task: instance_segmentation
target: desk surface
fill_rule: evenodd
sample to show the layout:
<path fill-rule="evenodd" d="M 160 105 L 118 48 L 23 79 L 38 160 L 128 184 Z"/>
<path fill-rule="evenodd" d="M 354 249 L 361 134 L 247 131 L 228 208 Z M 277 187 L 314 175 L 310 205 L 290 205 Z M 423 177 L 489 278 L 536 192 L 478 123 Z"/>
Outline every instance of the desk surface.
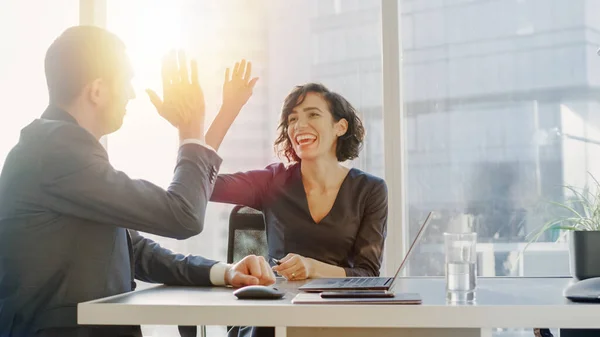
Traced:
<path fill-rule="evenodd" d="M 279 300 L 238 300 L 232 293 L 232 288 L 173 287 L 160 286 L 80 304 L 78 308 L 78 320 L 80 324 L 219 325 L 287 326 L 306 327 L 391 327 L 434 328 L 489 328 L 498 327 L 600 328 L 600 305 L 572 303 L 563 297 L 562 290 L 572 281 L 568 278 L 478 278 L 477 303 L 470 305 L 448 305 L 445 301 L 445 281 L 441 278 L 408 278 L 399 280 L 396 292 L 418 292 L 423 300 L 423 305 L 322 305 L 292 304 L 291 301 L 298 292 L 297 287 L 303 283 L 278 281 L 278 288 L 286 291 L 286 296 Z"/>

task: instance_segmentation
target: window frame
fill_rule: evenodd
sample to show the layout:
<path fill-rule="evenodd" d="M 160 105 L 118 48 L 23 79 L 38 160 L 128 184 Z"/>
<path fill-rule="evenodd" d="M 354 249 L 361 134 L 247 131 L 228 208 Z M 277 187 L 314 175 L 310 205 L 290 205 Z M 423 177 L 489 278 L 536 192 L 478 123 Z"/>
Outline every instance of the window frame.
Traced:
<path fill-rule="evenodd" d="M 107 0 L 79 0 L 79 25 L 91 25 L 103 28 L 106 28 L 107 22 Z M 108 149 L 107 135 L 100 138 L 100 142 L 107 151 Z"/>
<path fill-rule="evenodd" d="M 384 256 L 384 273 L 389 275 L 393 274 L 400 264 L 406 252 L 408 235 L 407 230 L 408 229 L 405 202 L 406 196 L 403 182 L 406 176 L 405 155 L 404 127 L 405 121 L 403 111 L 403 103 L 401 79 L 402 67 L 401 61 L 402 57 L 401 34 L 400 29 L 401 25 L 400 10 L 400 0 L 381 0 L 382 81 L 383 105 L 382 103 L 383 121 L 384 153 L 384 175 L 388 188 L 388 228 Z M 402 274 L 407 275 L 407 268 L 403 268 Z"/>

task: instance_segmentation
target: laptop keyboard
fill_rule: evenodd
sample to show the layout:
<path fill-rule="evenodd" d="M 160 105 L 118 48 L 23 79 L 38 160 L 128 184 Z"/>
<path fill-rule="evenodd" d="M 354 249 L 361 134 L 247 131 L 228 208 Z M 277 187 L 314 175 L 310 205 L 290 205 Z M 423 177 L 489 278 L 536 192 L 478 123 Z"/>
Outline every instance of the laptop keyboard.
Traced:
<path fill-rule="evenodd" d="M 365 278 L 349 278 L 342 280 L 339 284 L 340 288 L 368 287 L 373 287 L 384 286 L 391 280 L 388 278 L 377 278 L 367 277 Z"/>

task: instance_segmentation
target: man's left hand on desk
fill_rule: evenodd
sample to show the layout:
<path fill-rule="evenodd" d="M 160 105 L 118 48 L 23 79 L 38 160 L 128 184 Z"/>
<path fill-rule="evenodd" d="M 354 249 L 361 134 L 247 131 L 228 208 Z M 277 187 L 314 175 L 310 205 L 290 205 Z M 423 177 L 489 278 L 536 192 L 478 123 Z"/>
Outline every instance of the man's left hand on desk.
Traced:
<path fill-rule="evenodd" d="M 275 283 L 275 276 L 269 265 L 262 256 L 249 255 L 234 265 L 229 266 L 225 274 L 225 283 L 234 287 L 239 287 L 251 285 L 270 285 Z"/>

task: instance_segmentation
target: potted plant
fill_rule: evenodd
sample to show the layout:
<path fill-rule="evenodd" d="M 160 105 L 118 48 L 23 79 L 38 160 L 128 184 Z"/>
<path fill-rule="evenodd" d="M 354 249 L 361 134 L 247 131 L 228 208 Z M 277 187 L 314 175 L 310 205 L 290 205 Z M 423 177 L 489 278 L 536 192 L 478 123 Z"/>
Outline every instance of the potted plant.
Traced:
<path fill-rule="evenodd" d="M 548 222 L 537 231 L 533 233 L 533 238 L 530 242 L 538 240 L 544 233 L 549 231 L 562 232 L 558 239 L 567 236 L 569 244 L 570 266 L 570 271 L 573 278 L 580 280 L 596 277 L 600 277 L 600 183 L 590 174 L 595 184 L 595 193 L 588 188 L 579 189 L 572 186 L 563 186 L 573 194 L 564 203 L 550 202 L 562 211 L 555 218 Z"/>

